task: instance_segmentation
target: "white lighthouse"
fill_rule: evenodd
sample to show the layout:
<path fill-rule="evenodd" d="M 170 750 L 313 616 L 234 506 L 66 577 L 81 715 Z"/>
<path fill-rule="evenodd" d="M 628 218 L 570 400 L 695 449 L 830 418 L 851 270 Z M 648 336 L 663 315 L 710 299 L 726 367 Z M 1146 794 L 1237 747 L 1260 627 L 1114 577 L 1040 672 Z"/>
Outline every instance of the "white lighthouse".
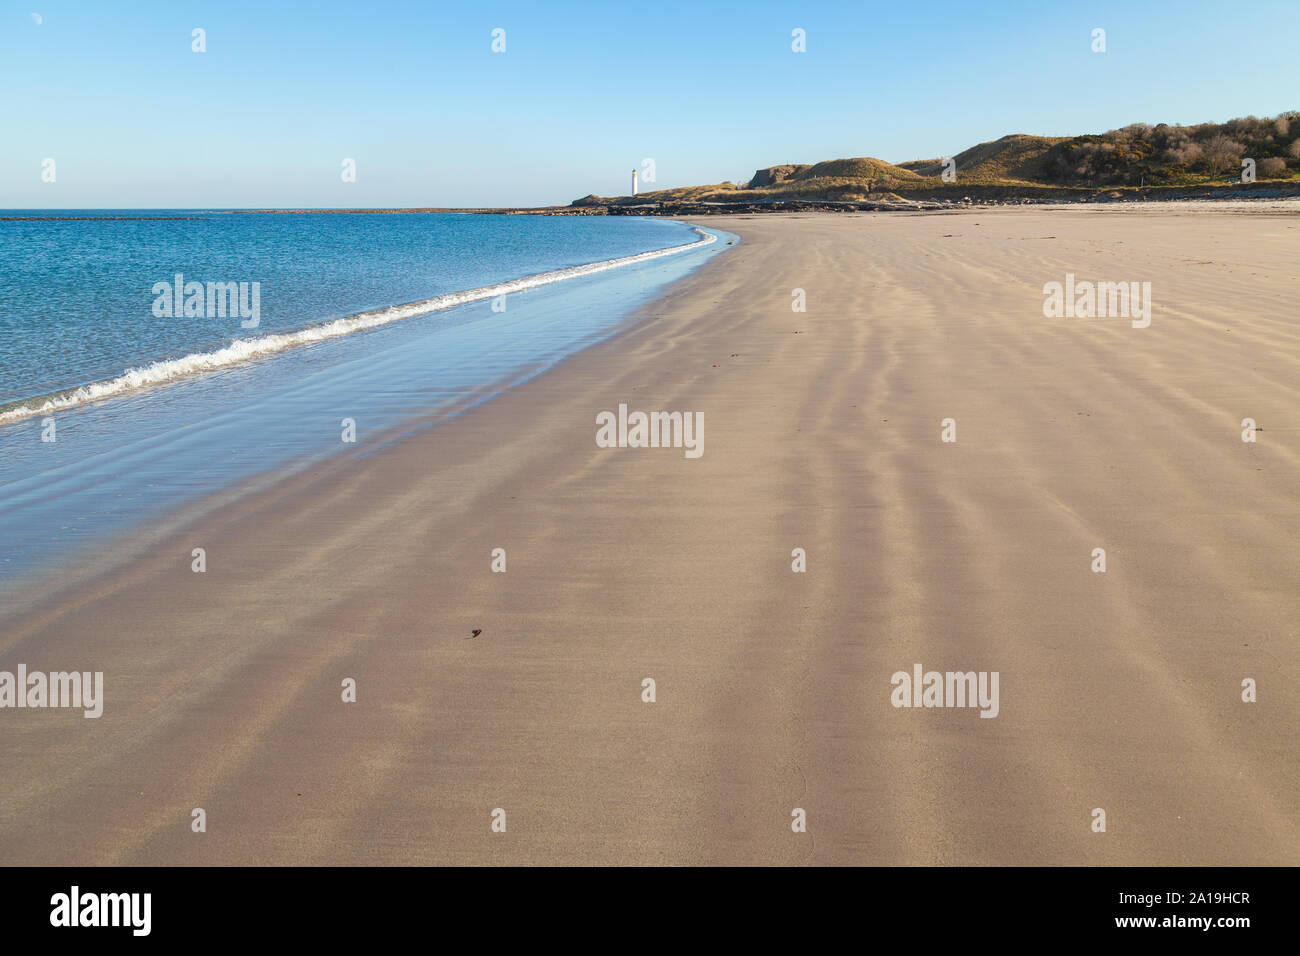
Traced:
<path fill-rule="evenodd" d="M 632 171 L 631 195 L 635 197 L 638 193 L 637 172 L 635 168 Z"/>

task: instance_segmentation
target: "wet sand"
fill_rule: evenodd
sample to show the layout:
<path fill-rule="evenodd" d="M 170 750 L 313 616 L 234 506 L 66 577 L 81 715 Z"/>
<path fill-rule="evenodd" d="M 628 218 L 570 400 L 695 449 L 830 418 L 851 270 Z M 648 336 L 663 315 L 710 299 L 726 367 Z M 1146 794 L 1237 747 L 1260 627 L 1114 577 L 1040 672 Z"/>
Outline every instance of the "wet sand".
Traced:
<path fill-rule="evenodd" d="M 709 219 L 744 238 L 643 311 L 629 330 L 461 417 L 359 450 L 203 515 L 125 565 L 110 570 L 0 624 L 0 669 L 103 670 L 106 702 L 98 721 L 70 711 L 0 710 L 0 861 L 17 864 L 581 863 L 786 864 L 1300 864 L 1300 548 L 1300 312 L 1300 215 L 1171 207 L 994 209 L 942 215 L 798 215 Z M 1070 274 L 1088 280 L 1152 282 L 1152 320 L 1044 318 L 1042 285 Z M 704 413 L 703 456 L 668 448 L 597 448 L 596 414 L 619 407 Z M 999 710 L 892 707 L 892 674 L 924 670 L 999 672 Z M 1258 702 L 1242 702 L 1242 679 L 1258 681 Z M 806 549 L 807 572 L 792 573 L 792 549 Z M 507 573 L 492 572 L 492 549 L 506 549 Z M 1254 444 L 1240 439 L 1247 416 L 1261 427 Z M 806 810 L 807 833 L 791 832 L 793 809 Z M 195 547 L 206 549 L 207 572 L 190 571 Z M 208 831 L 191 832 L 191 810 L 202 807 Z M 940 441 L 944 418 L 956 420 L 956 443 Z M 356 680 L 356 703 L 341 701 L 343 679 Z M 807 313 L 792 312 L 793 289 L 805 290 Z M 1106 810 L 1106 833 L 1092 832 L 1094 808 Z M 505 809 L 506 833 L 492 832 L 493 809 Z M 1093 572 L 1094 548 L 1106 549 L 1106 573 Z M 655 680 L 656 702 L 642 702 L 644 678 Z"/>

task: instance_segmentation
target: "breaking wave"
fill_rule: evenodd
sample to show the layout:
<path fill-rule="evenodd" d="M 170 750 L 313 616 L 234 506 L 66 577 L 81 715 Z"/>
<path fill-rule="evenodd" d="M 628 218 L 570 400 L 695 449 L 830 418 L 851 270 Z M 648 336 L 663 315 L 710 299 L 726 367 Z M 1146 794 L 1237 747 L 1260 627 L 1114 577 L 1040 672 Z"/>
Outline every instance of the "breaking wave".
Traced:
<path fill-rule="evenodd" d="M 141 368 L 131 369 L 114 378 L 0 405 L 0 425 L 77 406 L 282 352 L 291 348 L 341 336 L 456 306 L 693 250 L 715 242 L 717 237 L 695 227 L 694 232 L 701 237 L 692 243 L 527 276 L 494 285 L 440 295 L 420 301 L 373 310 L 293 331 L 234 341 L 220 349 L 157 362 Z"/>

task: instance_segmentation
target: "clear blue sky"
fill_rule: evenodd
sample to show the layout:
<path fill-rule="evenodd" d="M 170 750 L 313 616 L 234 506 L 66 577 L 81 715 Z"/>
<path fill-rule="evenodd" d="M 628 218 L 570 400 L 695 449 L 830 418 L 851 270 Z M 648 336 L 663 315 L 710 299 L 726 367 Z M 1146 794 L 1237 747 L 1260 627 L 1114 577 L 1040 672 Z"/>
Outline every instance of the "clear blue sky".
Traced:
<path fill-rule="evenodd" d="M 567 202 L 584 194 L 625 195 L 631 168 L 653 157 L 658 187 L 746 179 L 761 165 L 869 155 L 892 161 L 943 156 L 1011 132 L 1059 135 L 1102 131 L 1136 121 L 1193 123 L 1300 108 L 1300 4 L 1295 0 L 1255 0 L 1241 4 L 1178 2 L 831 2 L 527 2 L 176 0 L 18 0 L 0 12 L 0 208 L 536 205 Z M 1107 30 L 1107 53 L 1090 51 L 1092 28 Z M 357 182 L 339 180 L 343 158 L 357 160 Z M 206 54 L 190 51 L 194 27 L 206 29 Z M 791 52 L 792 29 L 806 30 L 807 53 Z M 506 53 L 491 52 L 491 31 L 506 30 Z M 41 162 L 56 161 L 56 183 L 41 183 Z"/>

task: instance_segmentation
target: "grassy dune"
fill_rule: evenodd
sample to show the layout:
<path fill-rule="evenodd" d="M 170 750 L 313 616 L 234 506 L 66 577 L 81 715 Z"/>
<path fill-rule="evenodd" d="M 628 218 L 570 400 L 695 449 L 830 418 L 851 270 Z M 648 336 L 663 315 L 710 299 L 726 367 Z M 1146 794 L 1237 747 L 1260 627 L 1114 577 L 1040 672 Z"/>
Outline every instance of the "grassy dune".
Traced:
<path fill-rule="evenodd" d="M 1245 117 L 1224 123 L 1183 126 L 1135 124 L 1103 134 L 1059 137 L 1013 134 L 969 148 L 953 155 L 955 181 L 943 180 L 947 157 L 892 164 L 873 157 L 838 159 L 811 164 L 784 164 L 759 169 L 747 184 L 730 183 L 670 188 L 611 198 L 588 196 L 574 202 L 573 206 L 630 205 L 650 203 L 726 203 L 789 200 L 864 201 L 897 195 L 909 198 L 957 198 L 975 191 L 984 196 L 1020 196 L 1036 198 L 1143 189 L 1174 190 L 1187 187 L 1226 186 L 1243 178 L 1243 160 L 1253 160 L 1254 181 L 1284 184 L 1300 179 L 1300 112 L 1291 111 L 1272 118 Z"/>

